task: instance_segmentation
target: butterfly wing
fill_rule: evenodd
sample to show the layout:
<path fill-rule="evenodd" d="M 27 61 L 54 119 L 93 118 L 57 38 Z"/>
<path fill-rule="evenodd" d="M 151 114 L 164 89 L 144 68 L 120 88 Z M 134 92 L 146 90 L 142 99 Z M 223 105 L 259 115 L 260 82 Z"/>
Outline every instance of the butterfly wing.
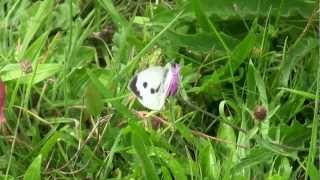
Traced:
<path fill-rule="evenodd" d="M 142 71 L 133 77 L 129 84 L 129 88 L 137 97 L 140 103 L 144 106 L 150 109 L 155 110 L 159 110 L 161 109 L 165 102 L 166 95 L 164 83 L 165 83 L 165 78 L 167 77 L 166 72 L 166 68 L 161 67 L 159 66 L 155 66 Z"/>

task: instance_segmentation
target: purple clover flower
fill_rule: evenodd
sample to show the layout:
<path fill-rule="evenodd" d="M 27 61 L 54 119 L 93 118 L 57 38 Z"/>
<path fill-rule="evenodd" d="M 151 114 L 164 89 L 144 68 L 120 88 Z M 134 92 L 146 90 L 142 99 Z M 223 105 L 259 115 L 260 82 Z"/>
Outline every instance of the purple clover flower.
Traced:
<path fill-rule="evenodd" d="M 179 86 L 180 76 L 180 68 L 179 64 L 172 64 L 172 69 L 171 67 L 172 73 L 172 77 L 169 87 L 168 92 L 168 96 L 173 96 L 175 95 L 177 91 Z"/>

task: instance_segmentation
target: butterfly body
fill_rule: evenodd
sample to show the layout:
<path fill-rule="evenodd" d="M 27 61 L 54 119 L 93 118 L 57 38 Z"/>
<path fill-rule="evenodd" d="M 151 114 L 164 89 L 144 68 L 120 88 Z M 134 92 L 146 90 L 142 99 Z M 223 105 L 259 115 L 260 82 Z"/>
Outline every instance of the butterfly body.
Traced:
<path fill-rule="evenodd" d="M 141 104 L 146 107 L 152 110 L 160 110 L 163 106 L 165 102 L 166 97 L 171 94 L 170 88 L 172 87 L 172 80 L 176 77 L 174 74 L 174 68 L 171 64 L 167 64 L 166 67 L 158 66 L 151 67 L 140 72 L 133 77 L 129 83 L 128 88 L 134 93 Z"/>

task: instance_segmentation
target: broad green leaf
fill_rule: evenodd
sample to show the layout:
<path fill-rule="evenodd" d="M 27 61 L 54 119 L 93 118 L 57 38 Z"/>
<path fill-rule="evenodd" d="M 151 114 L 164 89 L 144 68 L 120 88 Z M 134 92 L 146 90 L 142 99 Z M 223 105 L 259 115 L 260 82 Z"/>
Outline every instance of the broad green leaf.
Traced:
<path fill-rule="evenodd" d="M 220 164 L 218 163 L 215 155 L 216 153 L 213 148 L 210 142 L 211 141 L 204 141 L 204 142 L 201 148 L 199 148 L 199 159 L 201 167 L 202 175 L 204 178 L 211 179 L 219 179 L 220 175 Z"/>
<path fill-rule="evenodd" d="M 140 128 L 135 127 L 138 125 L 133 125 L 133 122 L 130 127 L 131 127 L 132 132 L 131 135 L 131 140 L 133 147 L 140 162 L 142 166 L 142 169 L 144 177 L 145 180 L 151 179 L 155 180 L 159 179 L 156 171 L 154 165 L 149 157 L 148 158 L 147 148 L 151 148 L 144 143 L 145 141 L 145 137 L 141 135 L 140 130 Z"/>
<path fill-rule="evenodd" d="M 90 114 L 96 117 L 100 114 L 103 108 L 103 99 L 99 91 L 90 83 L 89 83 L 86 90 L 84 99 L 86 107 Z"/>
<path fill-rule="evenodd" d="M 258 165 L 265 162 L 272 160 L 272 159 L 274 155 L 273 153 L 264 149 L 259 148 L 255 148 L 253 149 L 252 149 L 249 155 L 245 158 L 241 159 L 239 163 L 232 168 L 232 172 L 235 173 L 241 171 L 242 169 L 249 168 L 253 166 Z"/>
<path fill-rule="evenodd" d="M 32 78 L 32 73 L 24 74 L 26 73 L 22 72 L 20 64 L 8 64 L 2 68 L 0 72 L 2 74 L 1 77 L 3 81 L 17 80 L 17 79 L 21 78 L 20 82 L 26 84 L 30 83 L 29 82 Z M 33 84 L 37 84 L 37 83 L 42 81 L 52 76 L 61 71 L 62 65 L 58 64 L 51 64 L 47 63 L 45 64 L 38 64 L 37 71 L 36 69 L 35 75 L 33 80 Z"/>
<path fill-rule="evenodd" d="M 315 100 L 316 99 L 316 95 L 309 92 L 299 90 L 287 88 L 278 88 L 280 89 L 288 92 L 294 94 L 301 96 L 307 99 Z"/>
<path fill-rule="evenodd" d="M 251 29 L 247 35 L 235 48 L 232 52 L 231 55 L 231 61 L 230 61 L 233 72 L 237 70 L 242 63 L 244 63 L 244 59 L 245 60 L 249 57 L 254 46 L 256 41 L 256 36 L 254 30 L 255 29 Z M 228 74 L 227 72 L 226 74 Z"/>
<path fill-rule="evenodd" d="M 285 157 L 284 156 L 281 160 L 281 162 L 279 166 L 279 171 L 278 175 L 279 174 L 286 179 L 290 179 L 290 178 L 292 171 L 292 164 L 291 166 L 289 160 Z"/>
<path fill-rule="evenodd" d="M 172 180 L 171 174 L 170 173 L 168 169 L 164 166 L 161 167 L 161 168 L 163 180 Z"/>
<path fill-rule="evenodd" d="M 226 153 L 228 155 L 230 155 L 234 153 L 236 149 L 236 145 L 235 147 L 236 141 L 236 136 L 234 131 L 233 128 L 228 125 L 224 123 L 220 123 L 219 128 L 217 134 L 218 137 L 225 140 L 229 141 L 231 143 L 235 143 L 233 144 L 222 144 L 222 146 L 227 148 L 228 149 Z"/>
<path fill-rule="evenodd" d="M 194 136 L 193 135 L 189 128 L 187 128 L 184 124 L 180 123 L 176 123 L 176 127 L 178 131 L 179 131 L 182 136 L 183 137 L 187 140 L 186 141 L 196 146 L 198 145 L 198 143 Z"/>
<path fill-rule="evenodd" d="M 260 147 L 264 149 L 266 151 L 270 151 L 276 154 L 293 158 L 297 158 L 297 154 L 296 150 L 299 150 L 299 148 L 293 147 L 291 149 L 289 145 L 289 147 L 283 146 L 283 145 L 271 142 L 272 141 L 266 138 L 263 139 L 263 138 L 256 136 L 256 138 L 255 138 Z M 294 150 L 296 151 L 293 151 Z"/>
<path fill-rule="evenodd" d="M 271 129 L 270 130 L 270 137 L 276 137 L 276 134 L 278 130 L 278 127 L 280 130 L 280 139 L 282 144 L 294 147 L 304 147 L 305 142 L 309 140 L 311 135 L 310 129 L 306 127 L 298 122 L 293 122 L 290 126 L 285 124 L 280 125 Z"/>
<path fill-rule="evenodd" d="M 170 42 L 172 46 L 169 48 L 178 47 L 184 47 L 191 51 L 206 53 L 210 52 L 213 50 L 223 50 L 223 46 L 219 43 L 217 37 L 213 36 L 212 33 L 205 32 L 201 32 L 192 34 L 188 34 L 179 32 L 168 31 L 165 36 L 166 40 Z M 224 39 L 228 47 L 234 47 L 237 45 L 238 41 L 237 39 L 231 36 L 221 33 L 222 38 Z M 164 46 L 166 45 L 164 42 L 163 48 L 167 48 Z M 163 42 L 159 42 L 160 44 Z"/>
<path fill-rule="evenodd" d="M 185 171 L 182 164 L 181 164 L 177 161 L 175 157 L 174 157 L 170 154 L 164 149 L 156 147 L 151 147 L 150 153 L 155 155 L 165 162 L 165 163 L 169 168 L 175 180 L 176 179 L 187 180 L 187 175 L 186 177 Z"/>
<path fill-rule="evenodd" d="M 202 29 L 206 31 L 210 31 L 211 30 L 207 20 L 207 18 L 203 10 L 202 9 L 204 8 L 200 6 L 202 5 L 200 1 L 202 0 L 191 0 L 191 3 L 194 10 L 194 12 L 198 22 L 202 28 Z"/>
<path fill-rule="evenodd" d="M 311 180 L 316 180 L 320 179 L 320 172 L 319 168 L 315 167 L 315 165 L 313 164 L 308 168 L 310 168 L 309 171 L 309 176 Z"/>
<path fill-rule="evenodd" d="M 283 1 L 275 0 L 260 1 L 244 0 L 215 0 L 214 2 L 211 0 L 200 0 L 203 10 L 208 16 L 212 16 L 220 20 L 224 20 L 239 19 L 243 18 L 248 19 L 252 19 L 259 16 L 263 17 L 267 17 L 271 8 L 271 15 L 274 16 L 280 15 L 282 17 L 287 17 L 296 15 L 297 13 L 301 15 L 305 18 L 309 17 L 313 9 L 316 5 L 316 1 L 298 0 Z M 193 8 L 193 4 L 191 3 L 186 7 L 187 11 L 191 11 L 189 9 Z"/>
<path fill-rule="evenodd" d="M 24 175 L 24 180 L 40 180 L 41 178 L 41 168 L 42 156 L 41 154 L 37 156 L 30 165 L 26 171 Z"/>
<path fill-rule="evenodd" d="M 64 134 L 59 131 L 55 131 L 57 132 L 54 132 L 54 134 L 52 134 L 50 138 L 46 141 L 44 145 L 42 145 L 40 152 L 41 155 L 43 160 L 46 160 L 49 154 L 52 150 L 54 146 L 59 140 L 63 135 Z"/>

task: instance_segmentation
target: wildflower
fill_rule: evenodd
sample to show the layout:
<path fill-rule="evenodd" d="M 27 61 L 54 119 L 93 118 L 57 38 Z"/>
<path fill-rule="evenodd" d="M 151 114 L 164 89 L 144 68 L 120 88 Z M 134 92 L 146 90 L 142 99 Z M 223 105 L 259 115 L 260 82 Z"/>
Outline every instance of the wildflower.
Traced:
<path fill-rule="evenodd" d="M 172 67 L 173 65 L 172 72 L 172 77 L 168 91 L 168 95 L 171 96 L 175 95 L 177 91 L 179 85 L 180 75 L 180 68 L 179 64 L 173 64 Z"/>
<path fill-rule="evenodd" d="M 255 119 L 259 121 L 263 121 L 266 117 L 267 115 L 267 111 L 265 107 L 263 106 L 256 106 L 254 113 L 254 115 Z"/>

